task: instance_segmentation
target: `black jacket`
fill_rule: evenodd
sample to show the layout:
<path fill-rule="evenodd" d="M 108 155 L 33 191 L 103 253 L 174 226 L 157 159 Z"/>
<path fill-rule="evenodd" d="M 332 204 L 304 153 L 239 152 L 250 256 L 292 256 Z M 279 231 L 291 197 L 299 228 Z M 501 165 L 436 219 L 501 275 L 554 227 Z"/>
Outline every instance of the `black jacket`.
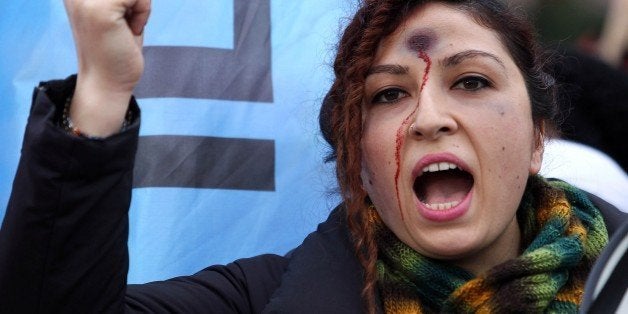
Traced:
<path fill-rule="evenodd" d="M 128 269 L 128 208 L 130 203 L 133 162 L 138 139 L 139 117 L 125 131 L 104 140 L 89 140 L 67 134 L 57 123 L 64 101 L 73 92 L 74 79 L 44 83 L 35 91 L 20 161 L 11 196 L 0 234 L 0 313 L 99 313 L 103 312 L 208 313 L 362 313 L 360 293 L 362 286 L 361 269 L 355 257 L 340 207 L 334 210 L 328 219 L 298 247 L 285 256 L 265 255 L 235 261 L 227 265 L 209 267 L 193 275 L 140 285 L 126 285 L 126 276 Z M 593 200 L 610 213 L 616 213 L 616 209 L 601 200 Z M 137 104 L 132 100 L 131 109 L 139 116 Z"/>

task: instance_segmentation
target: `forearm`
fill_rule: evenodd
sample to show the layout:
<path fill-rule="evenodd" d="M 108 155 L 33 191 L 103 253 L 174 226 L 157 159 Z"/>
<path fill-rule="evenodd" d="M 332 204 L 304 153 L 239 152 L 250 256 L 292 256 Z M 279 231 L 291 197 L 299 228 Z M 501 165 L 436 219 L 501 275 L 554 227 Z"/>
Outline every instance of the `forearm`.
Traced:
<path fill-rule="evenodd" d="M 103 140 L 90 140 L 68 134 L 57 125 L 64 97 L 69 96 L 73 88 L 68 83 L 50 87 L 46 92 L 41 88 L 36 92 L 24 139 L 20 162 L 0 235 L 0 312 L 84 312 L 122 310 L 128 265 L 127 239 L 128 235 L 128 208 L 130 201 L 134 155 L 137 145 L 138 119 L 127 130 Z M 137 105 L 132 101 L 131 108 L 137 112 Z"/>

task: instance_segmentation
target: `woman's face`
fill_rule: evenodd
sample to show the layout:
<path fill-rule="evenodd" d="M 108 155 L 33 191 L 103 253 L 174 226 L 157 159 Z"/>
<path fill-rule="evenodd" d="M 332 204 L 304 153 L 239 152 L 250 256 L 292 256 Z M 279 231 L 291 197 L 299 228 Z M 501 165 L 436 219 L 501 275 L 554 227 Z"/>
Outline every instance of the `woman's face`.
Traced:
<path fill-rule="evenodd" d="M 529 175 L 537 173 L 541 165 L 542 147 L 532 122 L 530 102 L 522 75 L 496 33 L 476 23 L 470 16 L 452 7 L 434 3 L 423 6 L 412 14 L 394 33 L 382 41 L 366 80 L 362 148 L 362 182 L 384 222 L 403 242 L 424 255 L 453 262 L 472 271 L 479 271 L 516 256 L 519 246 L 519 231 L 515 215 Z"/>

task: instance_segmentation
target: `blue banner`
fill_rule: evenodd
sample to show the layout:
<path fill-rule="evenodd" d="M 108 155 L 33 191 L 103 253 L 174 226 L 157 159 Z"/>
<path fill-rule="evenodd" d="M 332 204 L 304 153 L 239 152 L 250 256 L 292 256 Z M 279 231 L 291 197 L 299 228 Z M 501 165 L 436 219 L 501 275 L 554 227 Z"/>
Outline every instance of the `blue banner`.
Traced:
<path fill-rule="evenodd" d="M 209 265 L 264 253 L 284 254 L 303 240 L 338 202 L 332 165 L 322 162 L 328 149 L 318 129 L 318 109 L 331 80 L 334 48 L 346 17 L 351 15 L 350 1 L 334 0 L 301 1 L 239 0 L 183 1 L 154 1 L 152 15 L 145 33 L 146 72 L 135 92 L 143 112 L 130 215 L 130 283 L 139 283 L 192 273 Z M 3 144 L 0 157 L 0 219 L 7 203 L 18 160 L 33 89 L 39 81 L 62 78 L 76 72 L 76 60 L 70 27 L 61 0 L 37 1 L 16 0 L 4 3 L 0 12 L 0 91 L 2 102 L 0 109 L 0 140 Z"/>

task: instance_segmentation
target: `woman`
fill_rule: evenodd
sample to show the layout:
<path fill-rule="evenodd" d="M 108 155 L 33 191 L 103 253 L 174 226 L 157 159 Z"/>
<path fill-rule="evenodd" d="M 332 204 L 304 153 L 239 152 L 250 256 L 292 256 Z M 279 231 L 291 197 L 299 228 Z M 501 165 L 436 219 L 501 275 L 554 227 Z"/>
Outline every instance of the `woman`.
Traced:
<path fill-rule="evenodd" d="M 192 276 L 141 285 L 126 286 L 127 255 L 126 243 L 132 162 L 137 140 L 138 109 L 130 94 L 142 71 L 141 34 L 149 12 L 149 1 L 90 2 L 66 0 L 79 56 L 79 72 L 74 93 L 74 78 L 43 84 L 37 92 L 24 142 L 23 154 L 1 235 L 0 281 L 7 310 L 79 312 L 91 311 L 218 312 L 423 312 L 508 312 L 577 311 L 588 270 L 608 239 L 603 217 L 583 192 L 562 182 L 549 182 L 536 175 L 541 164 L 544 138 L 550 134 L 555 108 L 553 80 L 544 70 L 528 24 L 508 11 L 496 1 L 365 1 L 343 33 L 334 67 L 336 78 L 320 112 L 321 129 L 332 146 L 343 203 L 298 247 L 286 256 L 265 255 L 208 268 Z"/>

